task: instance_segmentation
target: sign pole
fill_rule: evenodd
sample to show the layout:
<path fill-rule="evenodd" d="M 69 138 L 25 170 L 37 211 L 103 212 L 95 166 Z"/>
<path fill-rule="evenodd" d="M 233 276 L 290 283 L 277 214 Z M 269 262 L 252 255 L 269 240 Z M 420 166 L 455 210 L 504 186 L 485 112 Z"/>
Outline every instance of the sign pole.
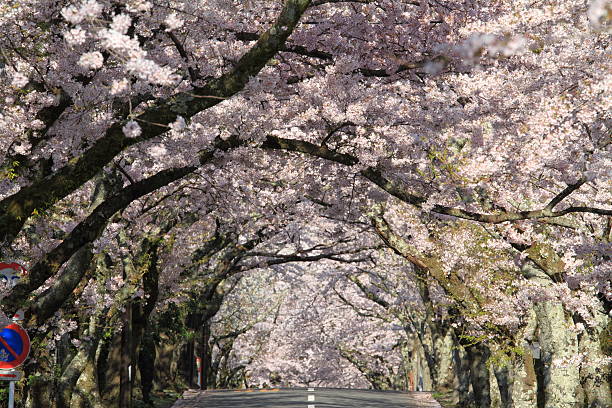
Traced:
<path fill-rule="evenodd" d="M 13 381 L 9 381 L 9 393 L 8 408 L 14 408 L 14 400 L 15 386 L 15 382 Z"/>
<path fill-rule="evenodd" d="M 29 354 L 30 348 L 30 340 L 26 332 L 19 324 L 24 318 L 24 314 L 23 310 L 18 310 L 12 318 L 13 323 L 7 325 L 3 323 L 0 328 L 0 380 L 9 380 L 9 385 L 8 408 L 14 408 L 15 398 L 15 382 L 23 377 L 23 373 L 15 368 L 22 364 Z M 11 288 L 15 286 L 22 276 L 27 275 L 27 270 L 22 266 L 16 263 L 8 263 L 0 262 L 0 280 L 5 281 L 7 285 Z"/>

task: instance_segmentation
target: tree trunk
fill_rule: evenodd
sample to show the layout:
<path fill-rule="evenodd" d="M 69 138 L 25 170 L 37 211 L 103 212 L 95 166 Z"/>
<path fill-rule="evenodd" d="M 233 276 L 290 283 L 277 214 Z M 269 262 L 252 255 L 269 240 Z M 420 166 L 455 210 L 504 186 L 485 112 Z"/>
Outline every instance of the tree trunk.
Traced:
<path fill-rule="evenodd" d="M 486 363 L 489 357 L 490 353 L 487 347 L 478 344 L 465 347 L 470 367 L 469 373 L 470 377 L 470 382 L 472 386 L 472 390 L 476 406 L 480 408 L 490 408 L 491 402 L 489 376 L 489 371 Z"/>
<path fill-rule="evenodd" d="M 72 407 L 71 402 L 79 380 L 89 365 L 91 369 L 91 377 L 94 382 L 94 386 L 88 388 L 97 390 L 97 383 L 93 370 L 96 351 L 98 347 L 99 331 L 98 326 L 100 322 L 100 316 L 97 313 L 89 318 L 89 328 L 83 333 L 91 339 L 83 342 L 78 351 L 70 361 L 62 373 L 55 391 L 56 394 L 55 407 L 60 408 Z M 49 406 L 50 404 L 44 404 Z"/>
<path fill-rule="evenodd" d="M 214 379 L 210 368 L 212 363 L 212 356 L 209 349 L 210 331 L 209 323 L 206 319 L 202 324 L 201 335 L 201 341 L 200 346 L 201 350 L 200 355 L 201 361 L 202 379 L 200 387 L 202 390 L 207 389 L 209 385 L 214 386 Z"/>
<path fill-rule="evenodd" d="M 595 320 L 597 325 L 591 328 L 579 335 L 579 350 L 582 355 L 587 357 L 581 366 L 580 371 L 581 384 L 584 391 L 584 397 L 583 406 L 590 408 L 605 408 L 612 407 L 612 395 L 610 385 L 612 378 L 612 369 L 611 365 L 602 363 L 606 357 L 612 357 L 612 320 L 607 317 L 608 313 L 607 314 L 603 307 L 595 311 Z"/>
<path fill-rule="evenodd" d="M 149 326 L 142 340 L 138 358 L 138 363 L 141 380 L 141 385 L 143 401 L 147 403 L 151 403 L 151 390 L 152 392 L 155 376 L 156 345 L 153 331 Z"/>
<path fill-rule="evenodd" d="M 119 404 L 119 408 L 131 408 L 132 404 L 131 402 L 133 369 L 132 365 L 133 361 L 132 356 L 132 310 L 131 303 L 127 303 L 124 315 L 124 326 L 122 331 L 121 344 L 121 368 L 120 381 Z"/>
<path fill-rule="evenodd" d="M 25 406 L 27 408 L 35 408 L 52 406 L 56 391 L 56 384 L 53 379 L 46 378 L 42 375 L 36 375 L 35 372 L 50 372 L 50 370 L 45 370 L 41 369 L 40 364 L 37 362 L 33 364 L 31 363 L 26 366 L 24 375 L 28 380 L 27 392 Z"/>
<path fill-rule="evenodd" d="M 512 363 L 511 376 L 512 385 L 511 390 L 512 408 L 537 408 L 537 382 L 534 365 L 534 359 L 530 352 L 526 350 L 523 356 L 517 356 Z"/>
<path fill-rule="evenodd" d="M 95 367 L 95 353 L 90 353 L 85 364 L 85 366 L 78 380 L 71 399 L 70 408 L 104 408 L 98 388 L 97 374 Z"/>
<path fill-rule="evenodd" d="M 572 408 L 582 406 L 576 397 L 582 393 L 578 366 L 573 361 L 578 355 L 578 341 L 573 326 L 573 321 L 566 313 L 562 304 L 550 301 L 535 304 L 534 309 L 537 321 L 537 336 L 541 350 L 541 358 L 535 362 L 536 374 L 541 371 L 541 381 L 538 381 L 538 390 L 541 396 L 538 400 L 538 406 L 561 408 Z M 527 263 L 523 268 L 524 275 L 531 281 L 536 282 L 545 287 L 553 284 L 552 279 L 539 269 Z"/>
<path fill-rule="evenodd" d="M 500 396 L 501 408 L 514 408 L 512 397 L 512 384 L 510 376 L 510 370 L 508 366 L 502 367 L 497 367 L 493 370 L 498 387 Z"/>

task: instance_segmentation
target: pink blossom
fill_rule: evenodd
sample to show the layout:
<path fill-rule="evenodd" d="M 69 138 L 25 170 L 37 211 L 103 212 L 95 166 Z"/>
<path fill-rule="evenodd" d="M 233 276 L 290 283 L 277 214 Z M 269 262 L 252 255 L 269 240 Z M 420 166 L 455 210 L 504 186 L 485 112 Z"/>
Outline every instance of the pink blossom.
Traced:
<path fill-rule="evenodd" d="M 111 95 L 119 95 L 124 93 L 128 91 L 130 85 L 129 81 L 125 78 L 120 79 L 122 80 L 114 80 L 112 81 L 110 91 L 109 91 Z"/>
<path fill-rule="evenodd" d="M 183 26 L 184 22 L 182 19 L 180 19 L 176 13 L 170 13 L 164 21 L 164 23 L 166 27 L 166 31 L 170 31 L 175 30 Z"/>
<path fill-rule="evenodd" d="M 114 16 L 113 21 L 110 26 L 111 29 L 122 34 L 125 34 L 128 30 L 131 24 L 131 18 L 126 14 L 119 14 Z"/>
<path fill-rule="evenodd" d="M 79 60 L 79 65 L 87 69 L 98 69 L 102 67 L 104 62 L 104 58 L 102 54 L 98 51 L 89 52 L 82 55 Z"/>
<path fill-rule="evenodd" d="M 124 125 L 122 129 L 125 136 L 129 138 L 132 138 L 140 136 L 142 132 L 141 128 L 137 122 L 132 120 L 130 121 L 129 121 Z"/>
<path fill-rule="evenodd" d="M 21 73 L 17 72 L 13 75 L 11 85 L 17 88 L 21 88 L 25 86 L 29 81 L 28 77 Z"/>
<path fill-rule="evenodd" d="M 70 45 L 79 45 L 83 44 L 86 40 L 87 36 L 87 32 L 80 27 L 76 27 L 69 30 L 64 33 L 64 38 L 66 42 Z"/>

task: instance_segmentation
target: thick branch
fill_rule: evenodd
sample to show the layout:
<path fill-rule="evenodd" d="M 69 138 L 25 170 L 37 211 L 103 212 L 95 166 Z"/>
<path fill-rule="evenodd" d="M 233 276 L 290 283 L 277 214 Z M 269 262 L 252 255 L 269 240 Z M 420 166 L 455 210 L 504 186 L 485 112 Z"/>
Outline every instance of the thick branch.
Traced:
<path fill-rule="evenodd" d="M 72 257 L 79 248 L 96 240 L 102 233 L 112 215 L 121 210 L 135 200 L 194 171 L 196 167 L 191 166 L 182 168 L 164 170 L 148 178 L 128 186 L 100 204 L 85 220 L 81 221 L 59 245 L 49 252 L 37 263 L 31 269 L 26 279 L 22 279 L 13 289 L 10 295 L 1 301 L 2 309 L 16 310 L 20 306 L 25 303 L 30 293 L 39 287 L 49 278 L 54 275 L 65 262 Z"/>
<path fill-rule="evenodd" d="M 247 254 L 247 256 L 257 256 L 273 258 L 261 262 L 257 262 L 253 264 L 240 266 L 240 271 L 242 272 L 266 266 L 278 265 L 287 263 L 300 262 L 314 262 L 325 259 L 343 263 L 352 263 L 365 262 L 369 260 L 365 258 L 345 259 L 340 257 L 340 255 L 354 254 L 370 248 L 364 248 L 362 249 L 347 251 L 341 251 L 333 253 L 325 253 L 314 255 L 304 255 L 292 254 L 288 255 L 258 252 L 252 252 Z"/>
<path fill-rule="evenodd" d="M 332 54 L 322 51 L 314 49 L 310 50 L 303 46 L 297 45 L 293 45 L 291 46 L 286 46 L 282 48 L 282 51 L 294 53 L 300 55 L 321 59 L 330 60 L 333 58 Z"/>
<path fill-rule="evenodd" d="M 456 273 L 452 272 L 450 274 L 445 271 L 440 260 L 436 257 L 428 257 L 419 255 L 413 245 L 394 232 L 381 214 L 372 217 L 372 222 L 376 232 L 383 241 L 396 253 L 410 262 L 417 268 L 419 268 L 435 279 L 445 292 L 449 296 L 466 308 L 470 308 L 469 305 L 478 305 L 477 299 L 472 295 L 471 290 L 459 277 Z"/>
<path fill-rule="evenodd" d="M 548 210 L 553 210 L 555 206 L 572 193 L 586 183 L 586 178 L 583 177 L 578 181 L 576 183 L 570 184 L 560 193 L 550 201 L 550 203 L 544 208 Z"/>
<path fill-rule="evenodd" d="M 57 272 L 63 263 L 70 259 L 79 248 L 96 240 L 102 233 L 112 215 L 126 207 L 135 200 L 194 172 L 198 168 L 195 166 L 188 166 L 180 168 L 172 168 L 161 171 L 152 176 L 130 185 L 116 193 L 96 207 L 93 211 L 85 220 L 81 221 L 59 245 L 49 252 L 30 270 L 27 279 L 23 279 L 13 289 L 10 295 L 1 301 L 0 305 L 16 309 L 27 300 L 27 295 L 42 285 L 46 280 Z M 226 140 L 217 139 L 214 150 L 200 153 L 200 163 L 205 164 L 214 158 L 214 151 L 224 151 L 237 146 L 240 140 L 236 137 L 232 137 Z"/>
<path fill-rule="evenodd" d="M 585 212 L 603 215 L 612 215 L 612 210 L 588 207 L 571 207 L 558 211 L 552 211 L 553 207 L 584 183 L 579 182 L 568 187 L 550 202 L 546 207 L 539 210 L 523 211 L 516 212 L 506 211 L 495 214 L 486 214 L 474 212 L 458 208 L 436 205 L 432 208 L 431 212 L 474 221 L 497 224 L 503 222 L 530 219 L 543 219 L 557 217 L 576 212 Z M 298 152 L 322 158 L 348 166 L 358 165 L 359 159 L 349 154 L 335 152 L 324 146 L 319 146 L 312 143 L 300 140 L 287 139 L 273 136 L 268 136 L 262 145 L 263 148 Z M 393 196 L 406 203 L 419 207 L 426 201 L 425 197 L 411 193 L 406 187 L 393 180 L 378 169 L 372 167 L 368 167 L 360 171 L 360 175 L 378 186 Z"/>
<path fill-rule="evenodd" d="M 183 92 L 163 100 L 148 108 L 137 118 L 142 128 L 142 136 L 138 138 L 128 138 L 121 132 L 126 119 L 112 125 L 103 137 L 81 155 L 73 159 L 60 170 L 42 180 L 24 188 L 0 202 L 0 240 L 10 244 L 34 210 L 45 210 L 74 191 L 91 178 L 125 148 L 141 141 L 151 139 L 167 131 L 167 125 L 175 121 L 178 115 L 188 118 L 215 105 L 243 89 L 250 77 L 255 76 L 276 53 L 283 47 L 285 42 L 296 26 L 301 16 L 309 4 L 311 0 L 288 0 L 274 25 L 260 36 L 257 42 L 238 62 L 232 71 L 208 82 L 205 86 L 196 88 L 191 92 Z"/>
<path fill-rule="evenodd" d="M 38 326 L 44 323 L 49 317 L 53 316 L 78 285 L 87 271 L 93 256 L 92 245 L 88 244 L 80 248 L 70 259 L 69 263 L 60 277 L 52 285 L 52 286 L 39 296 L 31 311 L 32 315 L 35 319 L 34 324 Z"/>
<path fill-rule="evenodd" d="M 386 309 L 390 308 L 390 304 L 379 296 L 373 292 L 362 282 L 355 276 L 349 276 L 349 280 L 353 282 L 361 291 L 368 299 Z"/>

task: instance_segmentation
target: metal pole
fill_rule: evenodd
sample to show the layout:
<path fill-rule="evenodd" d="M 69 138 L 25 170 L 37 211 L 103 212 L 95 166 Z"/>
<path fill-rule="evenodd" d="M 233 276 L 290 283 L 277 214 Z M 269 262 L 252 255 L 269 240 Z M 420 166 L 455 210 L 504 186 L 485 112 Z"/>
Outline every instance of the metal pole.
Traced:
<path fill-rule="evenodd" d="M 8 408 L 14 408 L 14 400 L 15 386 L 15 382 L 13 381 L 9 381 L 9 395 Z"/>
<path fill-rule="evenodd" d="M 209 369 L 208 364 L 209 362 L 208 353 L 209 355 L 208 344 L 209 335 L 208 330 L 209 328 L 207 319 L 205 320 L 203 325 L 202 332 L 202 346 L 201 369 L 201 378 L 200 389 L 203 390 L 207 389 L 209 373 Z"/>

